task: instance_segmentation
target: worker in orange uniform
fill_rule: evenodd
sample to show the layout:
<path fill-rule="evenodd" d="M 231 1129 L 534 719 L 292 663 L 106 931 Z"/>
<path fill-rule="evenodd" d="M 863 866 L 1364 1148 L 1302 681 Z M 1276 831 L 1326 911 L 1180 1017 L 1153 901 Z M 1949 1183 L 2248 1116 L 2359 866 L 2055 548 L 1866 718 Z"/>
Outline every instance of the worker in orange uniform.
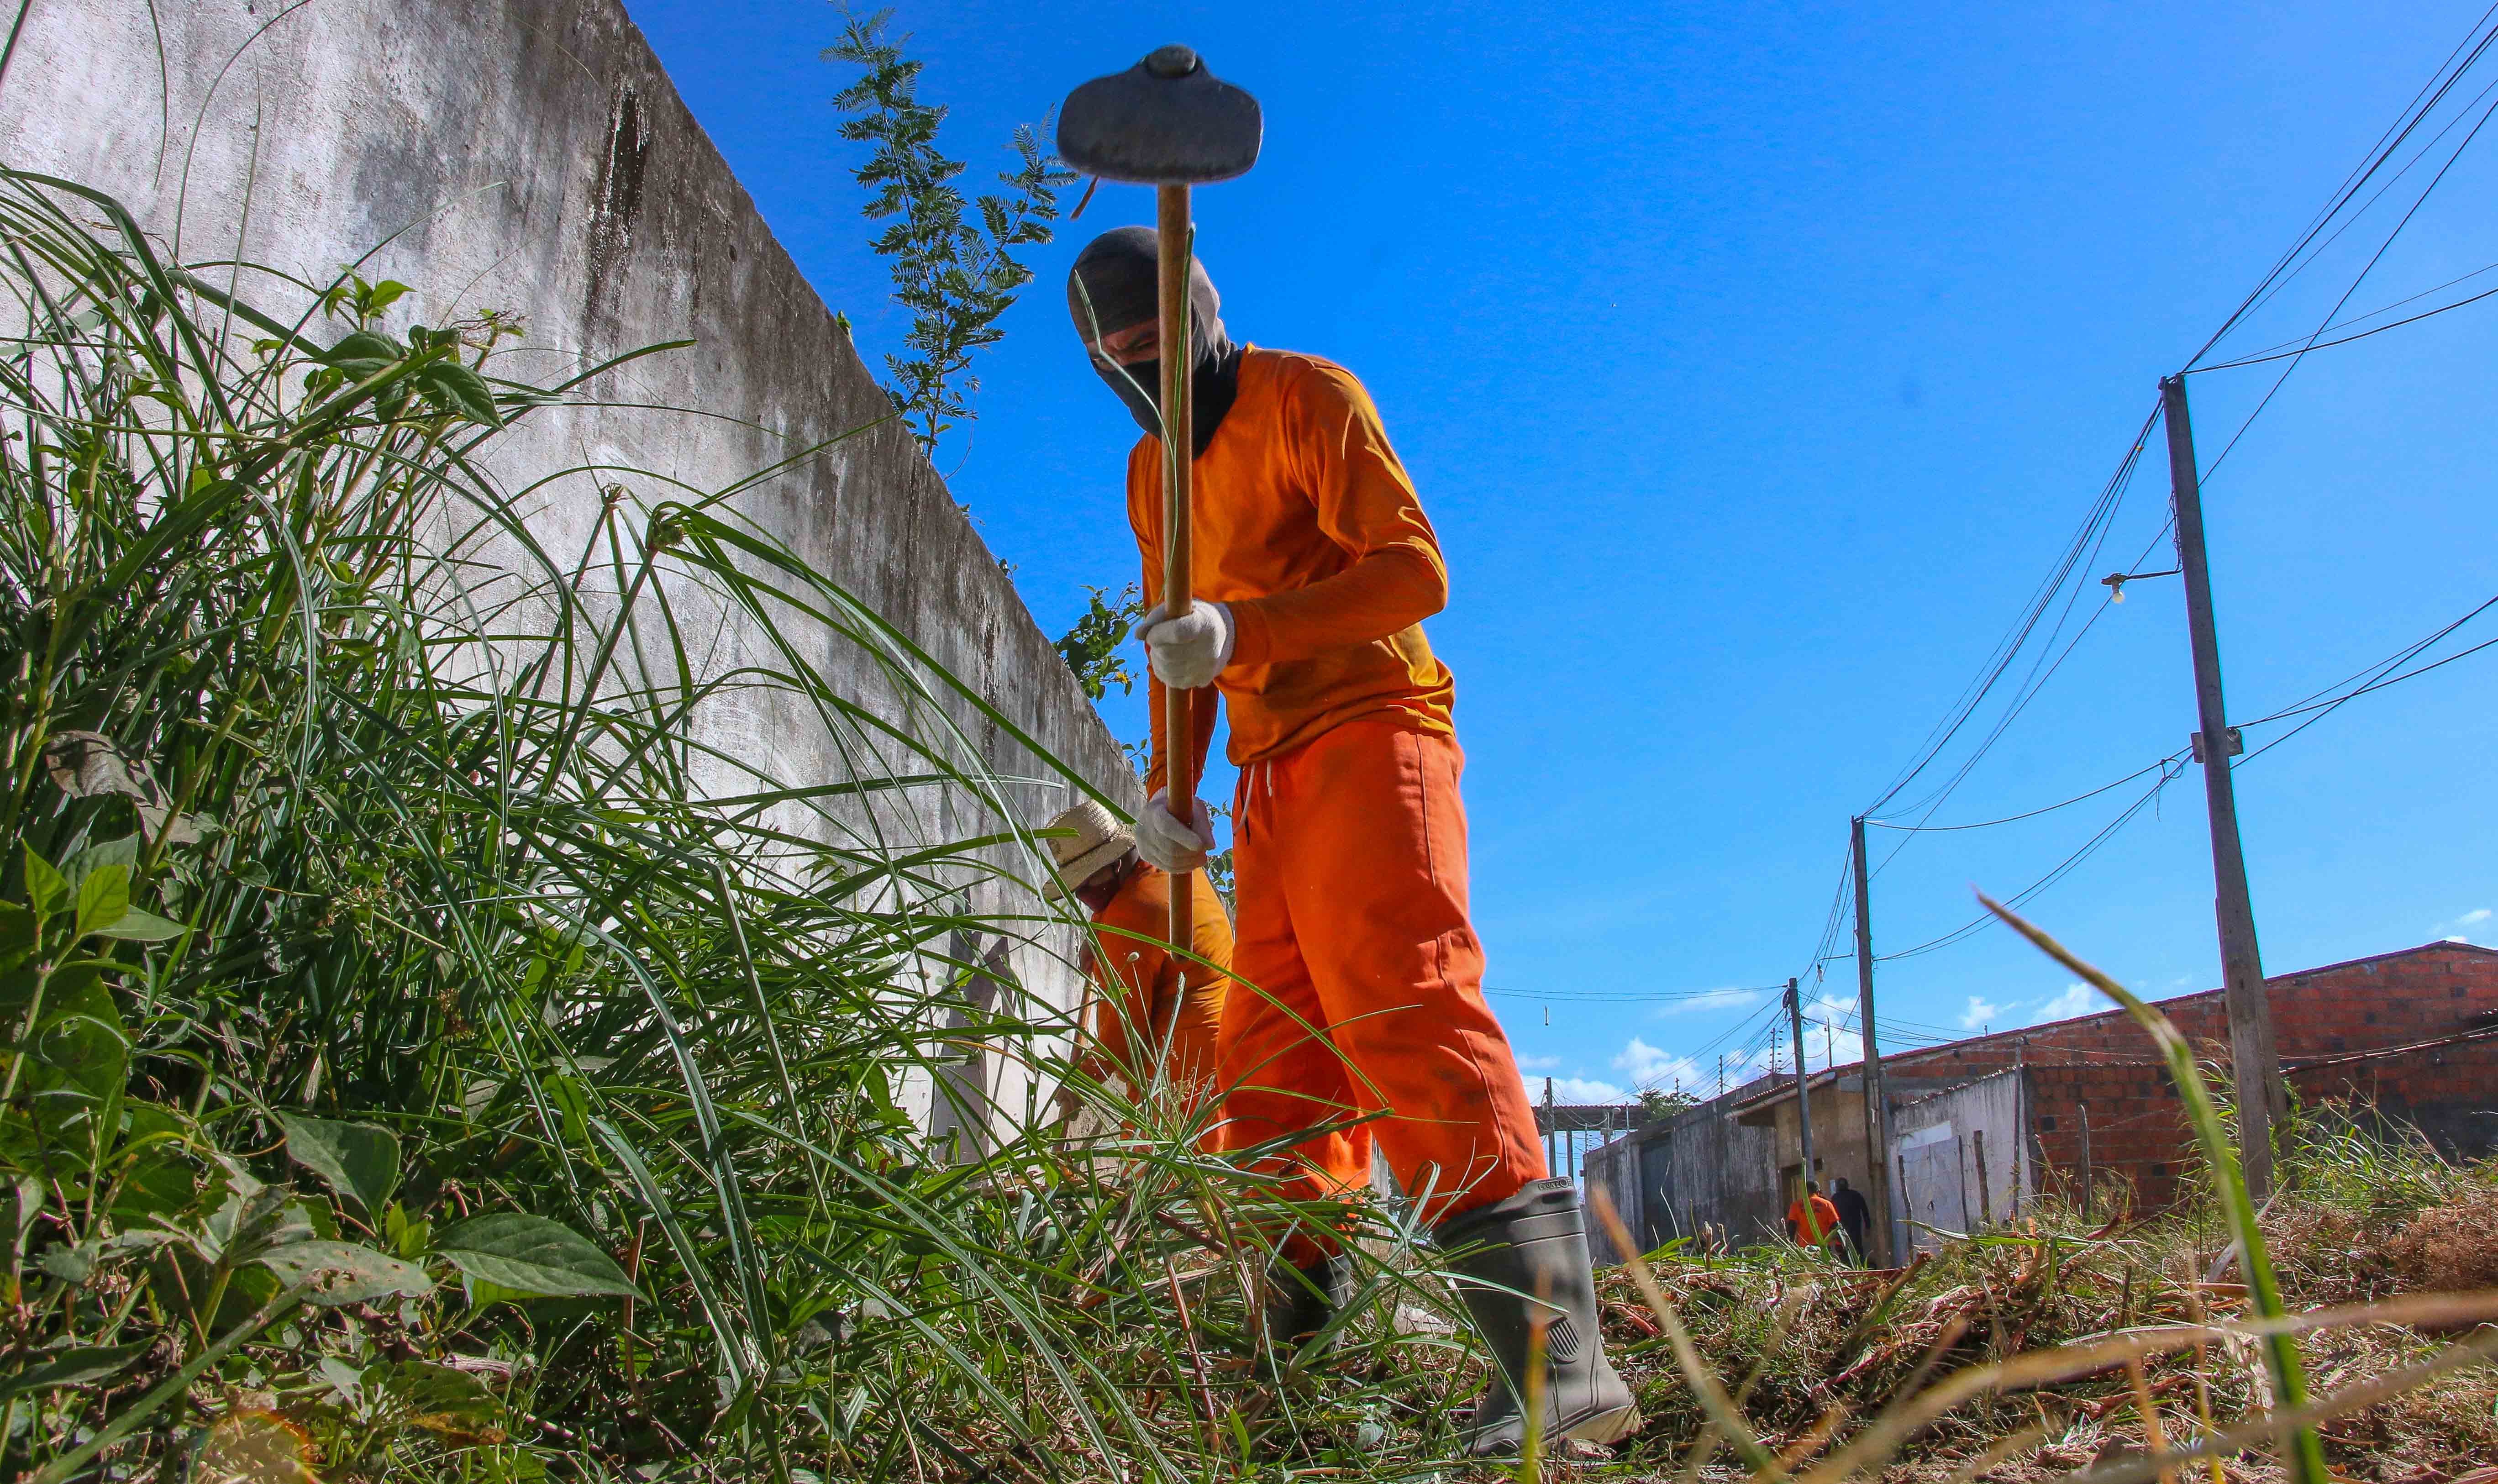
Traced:
<path fill-rule="evenodd" d="M 1841 1229 L 1840 1215 L 1834 1203 L 1820 1193 L 1817 1180 L 1805 1179 L 1797 1200 L 1792 1202 L 1786 1215 L 1791 1240 L 1800 1245 L 1811 1247 L 1828 1247 Z"/>
<path fill-rule="evenodd" d="M 1137 817 L 1138 851 L 1165 870 L 1194 869 L 1213 846 L 1202 803 L 1192 828 L 1170 816 L 1165 795 L 1164 686 L 1193 691 L 1195 745 L 1205 748 L 1220 695 L 1239 777 L 1233 817 L 1238 933 L 1221 1048 L 1226 1147 L 1239 1150 L 1308 1130 L 1280 1166 L 1285 1200 L 1326 1202 L 1368 1184 L 1368 1142 L 1343 1122 L 1385 1111 L 1369 1125 L 1400 1187 L 1421 1203 L 1499 1371 L 1477 1403 L 1467 1446 L 1488 1457 L 1519 1450 L 1530 1339 L 1542 1321 L 1546 1354 L 1544 1436 L 1614 1440 L 1638 1423 L 1630 1394 L 1604 1358 L 1581 1203 L 1572 1181 L 1550 1178 L 1515 1054 L 1482 994 L 1483 950 L 1471 925 L 1452 675 L 1427 645 L 1420 623 L 1445 606 L 1449 583 L 1434 533 L 1366 391 L 1349 371 L 1317 357 L 1232 343 L 1202 264 L 1190 265 L 1192 406 L 1194 609 L 1176 621 L 1161 609 L 1163 497 L 1155 232 L 1138 226 L 1106 233 L 1083 249 L 1070 276 L 1070 305 L 1093 365 L 1146 432 L 1127 462 L 1127 506 L 1142 558 L 1154 730 L 1149 807 Z M 1321 1331 L 1350 1286 L 1350 1267 L 1327 1231 L 1290 1235 L 1271 1273 L 1265 1334 L 1278 1351 Z"/>
<path fill-rule="evenodd" d="M 1099 802 L 1085 800 L 1059 814 L 1046 828 L 1058 881 L 1043 886 L 1044 896 L 1057 899 L 1061 883 L 1092 915 L 1097 939 L 1086 972 L 1105 992 L 1082 1064 L 1089 1076 L 1115 1070 L 1140 1100 L 1159 1085 L 1174 1089 L 1183 1112 L 1197 1109 L 1215 1086 L 1219 1033 L 1233 946 L 1232 927 L 1221 903 L 1201 870 L 1195 892 L 1191 958 L 1175 954 L 1169 946 L 1170 876 L 1139 858 L 1132 832 Z"/>

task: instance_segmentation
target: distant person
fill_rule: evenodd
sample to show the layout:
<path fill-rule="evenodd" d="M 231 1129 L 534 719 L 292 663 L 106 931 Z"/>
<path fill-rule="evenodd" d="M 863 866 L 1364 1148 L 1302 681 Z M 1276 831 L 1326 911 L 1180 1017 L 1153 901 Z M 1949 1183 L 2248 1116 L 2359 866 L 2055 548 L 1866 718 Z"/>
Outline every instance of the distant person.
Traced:
<path fill-rule="evenodd" d="M 1834 1178 L 1830 1202 L 1836 1210 L 1853 1260 L 1861 1265 L 1870 1262 L 1868 1240 L 1870 1225 L 1870 1206 L 1865 1196 L 1851 1187 L 1847 1178 Z"/>
<path fill-rule="evenodd" d="M 1827 1248 L 1841 1234 L 1839 1213 L 1829 1199 L 1820 1194 L 1818 1181 L 1807 1179 L 1803 1184 L 1803 1194 L 1791 1204 L 1786 1218 L 1790 1240 L 1803 1246 Z"/>

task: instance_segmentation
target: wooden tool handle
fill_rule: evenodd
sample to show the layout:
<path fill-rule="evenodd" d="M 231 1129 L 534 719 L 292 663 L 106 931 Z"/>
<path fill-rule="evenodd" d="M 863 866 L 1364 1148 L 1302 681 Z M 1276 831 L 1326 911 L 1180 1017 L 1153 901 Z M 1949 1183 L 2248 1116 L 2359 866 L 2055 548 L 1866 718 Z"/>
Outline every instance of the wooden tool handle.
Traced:
<path fill-rule="evenodd" d="M 1193 435 L 1189 314 L 1191 264 L 1190 188 L 1186 183 L 1157 186 L 1159 341 L 1165 454 L 1164 598 L 1166 617 L 1178 618 L 1193 611 L 1192 496 Z M 1167 799 L 1171 817 L 1193 830 L 1197 786 L 1190 691 L 1165 686 Z M 1192 941 L 1194 873 L 1179 873 L 1171 882 L 1169 942 L 1184 950 Z"/>

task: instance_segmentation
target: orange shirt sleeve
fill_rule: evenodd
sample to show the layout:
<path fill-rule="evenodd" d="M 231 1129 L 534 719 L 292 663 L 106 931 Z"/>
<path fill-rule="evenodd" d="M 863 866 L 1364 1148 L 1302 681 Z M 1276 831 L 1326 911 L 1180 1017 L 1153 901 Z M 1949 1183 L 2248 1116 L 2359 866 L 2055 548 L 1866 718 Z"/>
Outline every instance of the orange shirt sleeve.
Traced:
<path fill-rule="evenodd" d="M 1287 482 L 1311 493 L 1321 532 L 1355 559 L 1349 567 L 1310 585 L 1231 604 L 1237 629 L 1233 664 L 1259 665 L 1306 659 L 1334 648 L 1365 644 L 1400 632 L 1443 609 L 1449 597 L 1446 567 L 1416 490 L 1390 444 L 1374 403 L 1355 378 L 1338 368 L 1317 364 L 1298 374 L 1284 401 L 1283 436 L 1274 456 L 1285 463 Z"/>

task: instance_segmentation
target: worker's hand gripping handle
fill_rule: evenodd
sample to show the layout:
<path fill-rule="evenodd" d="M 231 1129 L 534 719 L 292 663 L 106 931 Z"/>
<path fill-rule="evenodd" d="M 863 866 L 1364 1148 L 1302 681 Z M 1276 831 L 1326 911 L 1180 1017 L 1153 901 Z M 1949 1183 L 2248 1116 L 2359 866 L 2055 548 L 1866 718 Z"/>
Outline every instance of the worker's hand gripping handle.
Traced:
<path fill-rule="evenodd" d="M 1192 253 L 1189 184 L 1157 185 L 1159 356 L 1164 435 L 1165 550 L 1164 601 L 1167 619 L 1185 617 L 1193 607 L 1192 528 L 1193 417 L 1190 402 L 1192 361 L 1189 320 L 1189 289 Z M 1197 782 L 1190 691 L 1165 686 L 1167 807 L 1183 827 L 1195 827 Z M 1192 943 L 1194 872 L 1176 875 L 1171 882 L 1169 942 L 1184 950 Z"/>

